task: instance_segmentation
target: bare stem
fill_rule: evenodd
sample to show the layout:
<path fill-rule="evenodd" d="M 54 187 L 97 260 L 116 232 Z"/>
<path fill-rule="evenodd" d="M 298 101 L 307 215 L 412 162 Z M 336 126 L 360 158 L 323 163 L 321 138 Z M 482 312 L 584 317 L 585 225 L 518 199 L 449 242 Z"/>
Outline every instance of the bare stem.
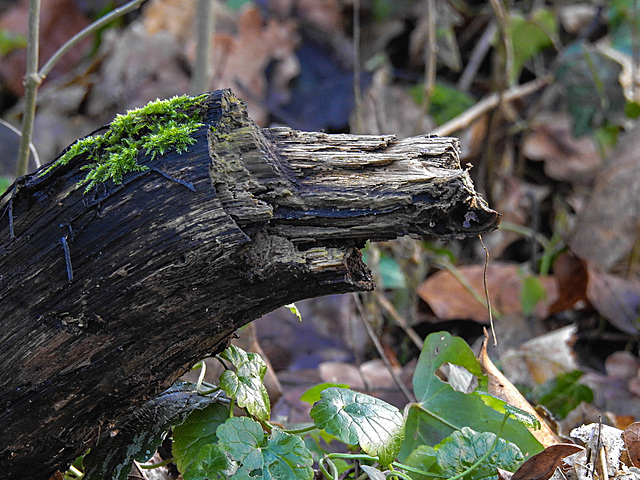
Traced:
<path fill-rule="evenodd" d="M 435 0 L 427 0 L 428 37 L 427 45 L 425 47 L 425 78 L 423 91 L 422 114 L 422 121 L 424 122 L 425 117 L 429 111 L 431 99 L 435 88 L 436 73 L 437 67 L 437 49 L 436 26 L 436 9 Z M 424 124 L 420 126 L 424 131 Z"/>
<path fill-rule="evenodd" d="M 21 130 L 21 138 L 18 155 L 17 177 L 25 175 L 28 170 L 29 151 L 32 139 L 37 97 L 37 90 L 42 82 L 54 67 L 56 63 L 83 39 L 111 21 L 139 7 L 146 0 L 133 0 L 94 22 L 79 32 L 61 46 L 38 72 L 39 54 L 39 30 L 40 0 L 29 0 L 27 59 L 25 78 L 24 112 Z"/>
<path fill-rule="evenodd" d="M 57 50 L 41 69 L 39 74 L 43 80 L 51 71 L 54 67 L 56 63 L 74 47 L 85 38 L 103 26 L 120 17 L 138 8 L 145 0 L 132 0 L 132 1 L 116 9 L 92 23 L 76 34 Z"/>
<path fill-rule="evenodd" d="M 37 90 L 41 80 L 38 74 L 39 40 L 39 30 L 40 0 L 30 0 L 29 5 L 27 57 L 25 77 L 24 81 L 25 85 L 25 109 L 22 121 L 22 133 L 19 148 L 16 174 L 19 177 L 25 175 L 28 169 L 29 150 L 35 115 L 35 110 Z"/>
<path fill-rule="evenodd" d="M 360 19 L 360 0 L 354 0 L 353 9 L 353 37 L 354 59 L 354 76 L 353 80 L 354 98 L 355 126 L 355 134 L 362 134 L 363 123 L 362 114 L 362 103 L 361 78 L 361 59 L 360 42 L 361 38 Z"/>
<path fill-rule="evenodd" d="M 213 23 L 212 0 L 198 0 L 196 8 L 195 31 L 196 29 L 196 51 L 190 88 L 191 93 L 195 95 L 207 91 L 212 73 L 212 61 L 211 56 L 213 32 Z"/>
<path fill-rule="evenodd" d="M 552 77 L 544 77 L 524 84 L 515 86 L 506 91 L 501 94 L 497 92 L 489 95 L 475 105 L 456 117 L 435 129 L 430 133 L 441 136 L 446 136 L 467 127 L 481 116 L 498 106 L 501 100 L 504 102 L 509 102 L 533 93 L 550 83 Z"/>

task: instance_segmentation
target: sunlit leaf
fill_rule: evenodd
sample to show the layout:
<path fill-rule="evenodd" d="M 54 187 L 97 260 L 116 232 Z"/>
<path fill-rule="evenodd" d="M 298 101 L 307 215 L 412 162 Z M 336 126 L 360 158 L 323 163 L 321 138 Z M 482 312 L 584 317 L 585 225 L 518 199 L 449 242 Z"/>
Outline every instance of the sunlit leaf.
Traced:
<path fill-rule="evenodd" d="M 202 410 L 192 412 L 185 422 L 173 429 L 173 438 L 172 451 L 177 468 L 185 476 L 185 480 L 196 477 L 194 472 L 201 468 L 201 466 L 211 464 L 222 465 L 222 460 L 214 450 L 210 449 L 203 450 L 203 447 L 217 443 L 216 430 L 229 416 L 229 407 L 222 404 L 213 404 Z M 225 464 L 219 471 L 226 471 L 230 466 Z"/>
<path fill-rule="evenodd" d="M 262 420 L 268 419 L 270 412 L 270 403 L 267 391 L 263 381 L 267 368 L 265 363 L 259 355 L 254 353 L 249 353 L 231 344 L 220 356 L 233 364 L 237 371 L 227 370 L 219 377 L 220 386 L 230 398 L 234 398 L 238 406 L 246 409 L 248 413 Z"/>
<path fill-rule="evenodd" d="M 377 456 L 383 465 L 387 465 L 395 459 L 401 446 L 404 435 L 404 423 L 402 415 L 397 408 L 383 401 L 368 395 L 345 389 L 333 387 L 322 391 L 321 400 L 315 404 L 310 413 L 311 417 L 315 422 L 316 426 L 339 438 L 346 443 L 353 445 L 359 444 L 363 451 L 373 456 Z"/>
<path fill-rule="evenodd" d="M 235 417 L 229 419 L 217 429 L 217 435 L 221 450 L 235 460 L 238 464 L 238 469 L 233 478 L 246 480 L 253 479 L 311 480 L 313 476 L 313 460 L 311 454 L 300 437 L 288 434 L 276 428 L 267 439 L 259 423 L 247 417 Z"/>
<path fill-rule="evenodd" d="M 350 385 L 335 383 L 322 383 L 312 387 L 307 390 L 300 396 L 300 400 L 312 405 L 316 402 L 320 400 L 322 392 L 327 389 L 333 387 L 348 389 Z"/>
<path fill-rule="evenodd" d="M 471 349 L 462 339 L 452 336 L 446 332 L 431 333 L 426 339 L 413 377 L 414 391 L 418 402 L 409 406 L 406 413 L 406 434 L 399 456 L 401 460 L 406 459 L 420 444 L 431 445 L 437 444 L 457 430 L 467 426 L 477 431 L 498 432 L 503 419 L 503 415 L 485 404 L 477 392 L 467 394 L 456 391 L 447 383 L 439 379 L 434 373 L 445 362 L 460 365 L 479 378 L 481 385 L 486 382 L 483 377 L 479 363 Z M 541 446 L 523 424 L 510 418 L 504 426 L 502 437 L 516 444 L 527 457 L 542 450 Z"/>
<path fill-rule="evenodd" d="M 237 464 L 226 455 L 222 451 L 217 444 L 205 444 L 196 452 L 194 452 L 193 459 L 183 470 L 179 468 L 184 480 L 224 480 L 229 478 L 237 472 Z"/>
<path fill-rule="evenodd" d="M 490 448 L 496 437 L 494 433 L 486 432 L 480 433 L 464 426 L 461 430 L 455 432 L 436 447 L 436 454 L 437 462 L 440 472 L 448 476 L 452 476 L 462 473 L 479 460 Z M 497 480 L 497 467 L 510 471 L 515 471 L 524 460 L 524 457 L 516 445 L 499 438 L 495 447 L 485 460 L 464 478 L 471 480 L 477 480 L 486 479 Z"/>

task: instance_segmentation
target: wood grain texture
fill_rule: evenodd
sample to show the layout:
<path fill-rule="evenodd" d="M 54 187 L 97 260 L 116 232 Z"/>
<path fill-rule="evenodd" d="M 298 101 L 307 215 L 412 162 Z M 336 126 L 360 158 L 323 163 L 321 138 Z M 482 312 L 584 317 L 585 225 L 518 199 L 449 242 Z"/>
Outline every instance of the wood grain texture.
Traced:
<path fill-rule="evenodd" d="M 155 159 L 139 158 L 150 170 L 126 175 L 121 186 L 108 182 L 86 194 L 77 185 L 84 177 L 85 158 L 78 157 L 44 175 L 35 174 L 21 178 L 0 200 L 0 318 L 4 319 L 0 332 L 0 463 L 6 478 L 46 479 L 108 434 L 115 420 L 167 388 L 198 359 L 221 351 L 237 328 L 283 305 L 308 297 L 373 289 L 373 280 L 358 251 L 368 239 L 387 240 L 403 235 L 454 237 L 473 235 L 495 229 L 500 217 L 476 194 L 467 172 L 459 167 L 457 139 L 422 136 L 399 141 L 393 136 L 332 135 L 281 128 L 260 129 L 249 119 L 243 103 L 228 90 L 212 92 L 200 105 L 205 124 L 193 135 L 197 142 L 182 154 L 170 153 Z"/>

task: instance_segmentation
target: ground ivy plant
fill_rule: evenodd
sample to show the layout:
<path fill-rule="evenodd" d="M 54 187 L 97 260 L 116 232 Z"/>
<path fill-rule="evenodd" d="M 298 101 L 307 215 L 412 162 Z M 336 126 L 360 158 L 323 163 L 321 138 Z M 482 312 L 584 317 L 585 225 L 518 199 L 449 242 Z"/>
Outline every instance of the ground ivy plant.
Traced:
<path fill-rule="evenodd" d="M 55 161 L 40 174 L 45 175 L 58 166 L 67 164 L 74 157 L 84 155 L 90 163 L 80 168 L 88 172 L 81 184 L 85 185 L 85 193 L 100 183 L 110 180 L 117 184 L 121 184 L 125 174 L 147 170 L 150 168 L 137 162 L 141 154 L 150 156 L 150 160 L 173 150 L 181 153 L 197 141 L 191 135 L 202 126 L 198 104 L 206 95 L 196 97 L 178 96 L 169 99 L 153 101 L 141 108 L 130 110 L 125 114 L 117 115 L 104 133 L 84 137 L 73 144 Z"/>
<path fill-rule="evenodd" d="M 403 413 L 397 408 L 379 399 L 336 384 L 322 384 L 309 389 L 301 398 L 313 405 L 308 424 L 288 427 L 271 421 L 269 400 L 263 382 L 266 366 L 261 357 L 232 345 L 218 357 L 225 367 L 218 386 L 204 385 L 204 369 L 197 385 L 188 398 L 194 406 L 187 417 L 184 412 L 185 396 L 175 397 L 180 406 L 179 420 L 172 423 L 172 458 L 166 460 L 173 462 L 186 480 L 238 479 L 243 480 L 275 479 L 290 480 L 311 480 L 320 476 L 333 480 L 366 476 L 372 479 L 399 478 L 411 480 L 438 479 L 497 480 L 497 468 L 514 472 L 526 458 L 540 452 L 542 448 L 527 428 L 540 427 L 534 417 L 481 391 L 486 383 L 475 355 L 462 339 L 440 332 L 427 336 L 414 374 L 413 385 L 417 401 L 407 405 Z M 435 374 L 445 363 L 468 372 L 458 378 L 474 377 L 478 387 L 469 390 L 467 380 L 454 379 L 452 374 L 447 382 L 442 380 Z M 111 466 L 102 470 L 93 468 L 84 480 L 114 477 Z M 141 456 L 139 450 L 128 445 L 122 466 Z M 193 392 L 202 397 L 216 397 L 215 402 L 193 402 Z M 118 468 L 117 480 L 126 478 L 125 470 Z M 143 443 L 148 452 L 149 437 L 145 435 Z M 156 412 L 159 407 L 151 405 L 147 408 Z M 163 438 L 154 434 L 158 445 Z M 165 398 L 162 411 L 167 411 Z"/>

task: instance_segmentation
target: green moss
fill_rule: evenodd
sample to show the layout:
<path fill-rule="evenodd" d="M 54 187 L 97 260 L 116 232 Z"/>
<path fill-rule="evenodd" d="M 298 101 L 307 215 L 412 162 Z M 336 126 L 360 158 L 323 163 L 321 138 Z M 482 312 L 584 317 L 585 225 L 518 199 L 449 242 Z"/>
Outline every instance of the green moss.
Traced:
<path fill-rule="evenodd" d="M 182 96 L 164 100 L 156 100 L 139 109 L 130 110 L 125 114 L 118 115 L 111 123 L 108 130 L 104 134 L 90 136 L 79 140 L 70 146 L 62 156 L 40 175 L 45 175 L 57 166 L 67 164 L 72 158 L 84 154 L 90 163 L 80 168 L 89 171 L 81 184 L 86 184 L 85 193 L 98 184 L 110 180 L 117 184 L 121 184 L 125 173 L 148 170 L 148 166 L 139 164 L 137 160 L 141 153 L 150 156 L 152 160 L 173 150 L 181 153 L 197 141 L 190 135 L 201 126 L 201 111 L 195 107 L 206 95 L 196 97 Z"/>

